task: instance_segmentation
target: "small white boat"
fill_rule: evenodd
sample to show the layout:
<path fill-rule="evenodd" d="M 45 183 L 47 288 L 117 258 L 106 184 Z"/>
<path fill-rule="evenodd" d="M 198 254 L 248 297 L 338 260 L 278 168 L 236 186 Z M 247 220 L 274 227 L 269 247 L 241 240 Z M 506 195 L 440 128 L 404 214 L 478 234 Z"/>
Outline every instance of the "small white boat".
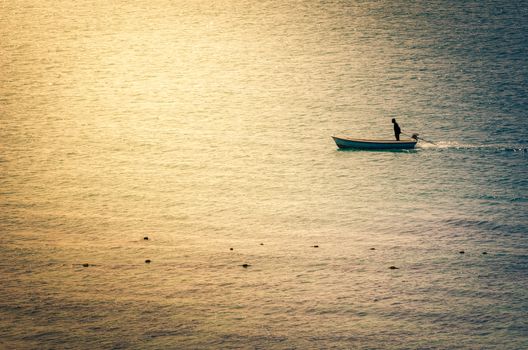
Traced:
<path fill-rule="evenodd" d="M 337 146 L 341 149 L 371 149 L 375 150 L 386 149 L 413 149 L 417 143 L 417 139 L 412 139 L 396 141 L 397 140 L 377 140 L 355 139 L 348 139 L 336 137 L 332 136 Z"/>

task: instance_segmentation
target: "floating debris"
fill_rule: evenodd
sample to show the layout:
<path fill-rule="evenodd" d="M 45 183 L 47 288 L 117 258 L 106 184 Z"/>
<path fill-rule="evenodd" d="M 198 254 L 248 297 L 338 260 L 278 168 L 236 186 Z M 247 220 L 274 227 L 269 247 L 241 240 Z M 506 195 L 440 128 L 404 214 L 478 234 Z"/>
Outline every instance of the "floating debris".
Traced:
<path fill-rule="evenodd" d="M 318 248 L 320 246 L 318 245 L 313 245 L 314 248 Z"/>
<path fill-rule="evenodd" d="M 265 243 L 260 243 L 261 246 L 265 245 L 263 244 Z"/>
<path fill-rule="evenodd" d="M 233 251 L 233 248 L 230 248 L 230 251 Z"/>
<path fill-rule="evenodd" d="M 489 253 L 485 252 L 482 252 L 483 255 L 487 255 Z"/>
<path fill-rule="evenodd" d="M 150 237 L 146 236 L 142 239 L 147 240 L 149 240 L 149 238 Z"/>
<path fill-rule="evenodd" d="M 94 267 L 99 265 L 87 263 L 79 263 L 77 264 L 72 264 L 72 266 L 76 266 L 88 268 L 86 267 Z"/>
<path fill-rule="evenodd" d="M 460 253 L 458 254 L 465 254 L 465 251 L 463 250 L 458 252 Z"/>
<path fill-rule="evenodd" d="M 243 268 L 247 268 L 251 266 L 252 265 L 246 263 L 241 265 Z"/>
<path fill-rule="evenodd" d="M 147 259 L 146 258 L 145 263 L 150 264 L 151 262 L 151 260 L 150 259 Z"/>
<path fill-rule="evenodd" d="M 372 249 L 372 251 L 377 249 L 375 248 L 370 248 L 371 251 Z"/>
<path fill-rule="evenodd" d="M 395 269 L 399 269 L 399 268 L 395 266 L 391 266 L 388 268 L 394 270 Z"/>

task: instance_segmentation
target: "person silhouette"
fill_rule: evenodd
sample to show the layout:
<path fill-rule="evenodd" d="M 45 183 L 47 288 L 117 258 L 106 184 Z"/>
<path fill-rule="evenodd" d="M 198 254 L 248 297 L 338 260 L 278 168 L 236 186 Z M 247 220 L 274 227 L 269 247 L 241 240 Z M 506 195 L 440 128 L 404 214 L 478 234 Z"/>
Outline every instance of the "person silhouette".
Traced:
<path fill-rule="evenodd" d="M 400 139 L 401 130 L 395 118 L 394 119 L 393 117 L 392 122 L 394 125 L 394 132 L 396 140 L 399 141 Z"/>

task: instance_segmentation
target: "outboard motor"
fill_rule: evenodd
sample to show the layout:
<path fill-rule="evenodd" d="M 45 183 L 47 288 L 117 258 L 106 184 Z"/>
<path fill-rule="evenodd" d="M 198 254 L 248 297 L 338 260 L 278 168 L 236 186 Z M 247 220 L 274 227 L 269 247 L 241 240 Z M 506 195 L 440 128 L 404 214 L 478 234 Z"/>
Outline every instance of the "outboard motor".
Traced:
<path fill-rule="evenodd" d="M 414 133 L 411 137 L 417 141 L 418 141 L 418 135 L 420 134 Z"/>

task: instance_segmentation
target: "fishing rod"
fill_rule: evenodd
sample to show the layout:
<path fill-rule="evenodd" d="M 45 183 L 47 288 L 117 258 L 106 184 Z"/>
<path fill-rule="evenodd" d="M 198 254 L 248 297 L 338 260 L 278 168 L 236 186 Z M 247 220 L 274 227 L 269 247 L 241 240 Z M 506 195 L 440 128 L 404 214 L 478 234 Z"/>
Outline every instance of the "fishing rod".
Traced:
<path fill-rule="evenodd" d="M 410 137 L 417 140 L 422 140 L 422 141 L 430 143 L 434 145 L 438 145 L 435 142 L 424 139 L 420 137 L 417 136 L 420 134 L 415 133 L 411 135 L 404 133 L 402 133 L 402 134 Z"/>

